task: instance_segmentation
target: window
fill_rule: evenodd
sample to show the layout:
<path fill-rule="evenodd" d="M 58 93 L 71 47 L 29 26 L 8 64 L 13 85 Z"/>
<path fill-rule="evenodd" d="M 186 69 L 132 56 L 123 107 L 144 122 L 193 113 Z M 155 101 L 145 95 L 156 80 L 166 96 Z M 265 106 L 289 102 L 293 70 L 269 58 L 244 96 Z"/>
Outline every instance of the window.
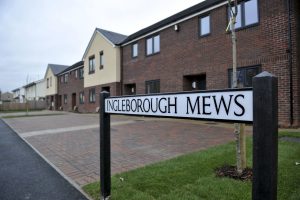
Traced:
<path fill-rule="evenodd" d="M 67 72 L 64 76 L 64 83 L 67 83 L 68 81 L 68 76 Z"/>
<path fill-rule="evenodd" d="M 189 75 L 183 76 L 183 89 L 184 91 L 201 90 L 206 90 L 206 74 L 201 74 L 197 75 Z"/>
<path fill-rule="evenodd" d="M 78 76 L 78 70 L 75 70 L 75 77 L 77 80 Z"/>
<path fill-rule="evenodd" d="M 63 83 L 64 83 L 64 76 L 60 76 L 60 82 Z"/>
<path fill-rule="evenodd" d="M 79 102 L 80 104 L 84 104 L 84 92 L 80 92 L 79 95 Z"/>
<path fill-rule="evenodd" d="M 250 66 L 252 67 L 247 67 L 237 68 L 237 82 L 238 86 L 243 87 L 252 87 L 252 78 L 262 71 L 260 70 L 260 66 Z M 232 69 L 229 69 L 228 72 L 228 83 L 230 89 L 232 86 L 232 73 L 233 73 Z"/>
<path fill-rule="evenodd" d="M 244 1 L 238 4 L 237 8 L 238 10 L 238 14 L 236 20 L 235 28 L 241 28 L 249 26 L 255 24 L 259 22 L 258 7 L 258 0 L 246 0 L 248 1 Z M 229 10 L 229 18 L 232 14 Z"/>
<path fill-rule="evenodd" d="M 205 36 L 210 34 L 210 16 L 208 15 L 209 16 L 200 17 L 199 20 L 199 27 L 200 31 L 199 29 L 200 36 Z"/>
<path fill-rule="evenodd" d="M 85 69 L 81 68 L 79 70 L 79 78 L 82 79 L 84 78 L 84 70 Z"/>
<path fill-rule="evenodd" d="M 103 51 L 100 51 L 100 69 L 103 69 L 104 67 L 104 55 Z"/>
<path fill-rule="evenodd" d="M 67 104 L 67 94 L 64 94 L 64 104 Z"/>
<path fill-rule="evenodd" d="M 50 87 L 52 87 L 52 77 L 50 77 Z"/>
<path fill-rule="evenodd" d="M 160 52 L 160 36 L 158 35 L 147 39 L 146 42 L 146 51 L 147 55 L 150 55 Z"/>
<path fill-rule="evenodd" d="M 47 88 L 49 88 L 49 78 L 47 78 Z"/>
<path fill-rule="evenodd" d="M 146 94 L 155 93 L 160 93 L 160 80 L 153 80 L 149 81 L 146 81 L 145 83 L 145 87 L 146 91 L 145 92 Z"/>
<path fill-rule="evenodd" d="M 89 101 L 90 103 L 94 103 L 96 100 L 95 88 L 91 89 L 89 91 Z"/>
<path fill-rule="evenodd" d="M 124 87 L 124 91 L 125 95 L 135 95 L 136 93 L 136 84 L 134 83 L 130 84 L 125 84 Z"/>
<path fill-rule="evenodd" d="M 134 58 L 138 56 L 138 44 L 136 43 L 132 45 L 132 57 Z"/>
<path fill-rule="evenodd" d="M 89 72 L 90 74 L 95 72 L 95 56 L 91 56 L 89 59 Z"/>

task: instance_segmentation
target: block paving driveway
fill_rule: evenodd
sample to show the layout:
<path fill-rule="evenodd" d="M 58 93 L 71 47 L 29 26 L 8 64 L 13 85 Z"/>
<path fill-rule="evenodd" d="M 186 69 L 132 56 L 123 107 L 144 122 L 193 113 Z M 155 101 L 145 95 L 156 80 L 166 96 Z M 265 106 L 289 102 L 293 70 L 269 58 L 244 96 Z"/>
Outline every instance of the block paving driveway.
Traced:
<path fill-rule="evenodd" d="M 155 118 L 151 118 L 120 116 L 112 116 L 111 118 L 112 174 L 118 173 L 126 171 L 191 152 L 205 149 L 209 147 L 228 142 L 234 140 L 233 129 L 233 125 L 229 124 L 178 119 Z M 99 174 L 100 170 L 99 165 L 99 115 L 95 114 L 83 114 L 65 113 L 64 115 L 42 116 L 5 119 L 6 123 L 10 125 L 17 133 L 32 145 L 52 163 L 62 171 L 67 176 L 80 186 L 99 180 Z"/>

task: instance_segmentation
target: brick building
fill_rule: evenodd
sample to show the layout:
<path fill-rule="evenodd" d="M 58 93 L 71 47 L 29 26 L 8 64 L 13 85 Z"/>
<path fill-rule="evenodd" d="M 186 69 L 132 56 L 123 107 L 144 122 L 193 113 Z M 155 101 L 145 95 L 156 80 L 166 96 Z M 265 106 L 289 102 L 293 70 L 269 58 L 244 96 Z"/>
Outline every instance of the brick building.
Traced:
<path fill-rule="evenodd" d="M 122 94 L 136 94 L 198 90 L 231 88 L 232 60 L 232 54 L 231 33 L 225 31 L 229 21 L 228 0 L 207 0 L 156 23 L 129 36 L 122 43 Z M 237 20 L 237 47 L 238 77 L 239 83 L 247 87 L 252 87 L 252 77 L 262 71 L 267 71 L 277 76 L 279 83 L 279 122 L 281 126 L 300 126 L 300 92 L 299 29 L 299 2 L 295 0 L 246 0 L 239 2 L 238 8 L 239 14 Z"/>
<path fill-rule="evenodd" d="M 58 84 L 57 75 L 64 70 L 70 66 L 64 65 L 52 64 L 48 64 L 45 75 L 44 79 L 46 82 L 45 94 L 46 98 L 46 105 L 48 109 L 53 110 L 57 110 L 59 106 L 58 105 L 59 101 L 58 96 Z"/>
<path fill-rule="evenodd" d="M 109 91 L 113 95 L 120 95 L 120 79 L 121 73 L 120 69 L 121 63 L 121 50 L 119 44 L 127 37 L 123 35 L 118 33 L 96 28 L 92 36 L 83 56 L 85 77 L 84 78 L 84 92 L 86 99 L 83 110 L 85 112 L 95 112 L 99 110 L 99 96 L 100 92 L 104 90 Z"/>
<path fill-rule="evenodd" d="M 70 111 L 75 111 L 82 112 L 84 111 L 84 107 L 85 99 L 84 94 L 83 79 L 84 81 L 83 61 L 79 61 L 58 74 L 57 77 L 58 77 L 57 82 L 58 80 L 58 106 L 59 110 Z"/>

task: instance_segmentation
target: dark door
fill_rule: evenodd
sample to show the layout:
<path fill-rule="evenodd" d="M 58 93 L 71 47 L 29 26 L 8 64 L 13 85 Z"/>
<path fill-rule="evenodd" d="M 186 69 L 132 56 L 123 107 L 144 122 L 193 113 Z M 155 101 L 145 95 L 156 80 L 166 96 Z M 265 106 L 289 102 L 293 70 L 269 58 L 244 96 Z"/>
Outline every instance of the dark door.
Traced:
<path fill-rule="evenodd" d="M 50 99 L 50 108 L 51 110 L 55 110 L 55 108 L 54 105 L 55 107 L 54 102 L 54 96 L 51 96 Z"/>
<path fill-rule="evenodd" d="M 73 93 L 72 96 L 72 111 L 76 105 L 76 93 Z"/>
<path fill-rule="evenodd" d="M 59 109 L 62 105 L 62 95 L 59 95 L 58 98 L 58 107 Z"/>
<path fill-rule="evenodd" d="M 108 86 L 106 87 L 102 87 L 102 91 L 105 91 L 110 92 L 110 87 Z"/>

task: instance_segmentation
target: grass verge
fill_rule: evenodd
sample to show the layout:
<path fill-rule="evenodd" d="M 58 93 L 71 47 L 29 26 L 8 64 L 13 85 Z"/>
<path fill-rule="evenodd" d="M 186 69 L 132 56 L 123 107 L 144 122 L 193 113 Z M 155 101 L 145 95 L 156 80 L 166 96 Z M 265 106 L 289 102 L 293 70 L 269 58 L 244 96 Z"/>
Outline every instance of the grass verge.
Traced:
<path fill-rule="evenodd" d="M 233 165 L 235 162 L 235 143 L 231 143 L 211 148 L 207 150 L 189 154 L 134 170 L 112 176 L 112 200 L 166 200 L 194 200 L 198 199 L 217 200 L 244 200 L 251 199 L 251 193 L 252 183 L 249 181 L 245 182 L 233 180 L 228 178 L 217 178 L 214 172 L 215 168 L 219 167 L 225 163 Z M 294 175 L 299 174 L 300 166 L 295 166 L 295 161 L 300 161 L 300 144 L 281 141 L 279 143 L 279 159 L 278 182 L 278 199 L 291 200 L 297 200 L 300 196 L 300 181 L 299 177 Z M 99 193 L 100 183 L 96 182 L 83 187 L 84 191 L 88 193 L 93 199 L 99 199 Z M 248 166 L 252 166 L 252 140 L 247 138 L 247 148 Z M 120 181 L 120 177 L 124 178 L 124 181 Z"/>
<path fill-rule="evenodd" d="M 288 131 L 280 131 L 279 133 L 279 137 L 289 137 L 300 138 L 300 132 Z"/>

